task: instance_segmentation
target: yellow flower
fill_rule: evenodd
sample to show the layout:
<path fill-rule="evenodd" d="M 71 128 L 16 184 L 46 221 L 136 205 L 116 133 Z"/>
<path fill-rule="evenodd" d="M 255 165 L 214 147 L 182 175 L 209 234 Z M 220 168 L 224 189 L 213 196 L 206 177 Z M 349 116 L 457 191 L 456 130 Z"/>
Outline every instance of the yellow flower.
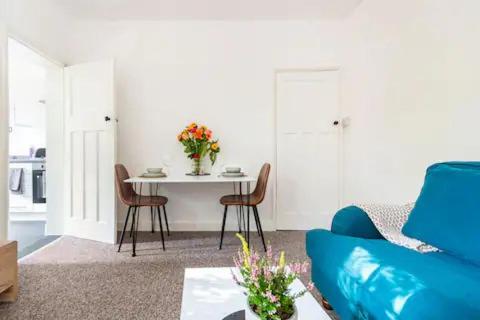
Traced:
<path fill-rule="evenodd" d="M 217 143 L 213 143 L 211 146 L 211 149 L 214 151 L 218 150 L 218 148 L 219 148 Z"/>
<path fill-rule="evenodd" d="M 279 266 L 280 268 L 284 268 L 285 266 L 285 253 L 283 250 L 280 254 L 279 262 Z"/>
<path fill-rule="evenodd" d="M 187 130 L 192 130 L 193 128 L 197 128 L 197 124 L 194 122 L 192 122 L 187 128 Z"/>
<path fill-rule="evenodd" d="M 184 131 L 183 131 L 181 135 L 182 140 L 187 140 L 189 137 L 188 132 Z"/>
<path fill-rule="evenodd" d="M 248 259 L 250 256 L 250 252 L 248 246 L 248 244 L 245 239 L 241 234 L 237 233 L 236 235 L 240 240 L 242 244 L 242 249 L 244 253 L 245 257 L 244 263 L 245 267 L 249 267 L 248 263 Z"/>

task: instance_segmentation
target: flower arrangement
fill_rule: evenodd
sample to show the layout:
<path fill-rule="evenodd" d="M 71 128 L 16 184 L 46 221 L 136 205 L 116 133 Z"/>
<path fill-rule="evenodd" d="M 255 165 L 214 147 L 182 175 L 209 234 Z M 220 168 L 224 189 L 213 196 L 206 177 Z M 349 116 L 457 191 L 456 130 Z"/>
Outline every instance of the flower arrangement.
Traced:
<path fill-rule="evenodd" d="M 195 123 L 192 123 L 186 127 L 177 137 L 178 141 L 182 143 L 185 148 L 184 151 L 193 162 L 193 168 L 192 173 L 197 175 L 202 174 L 201 169 L 201 163 L 203 158 L 208 154 L 212 164 L 212 165 L 216 162 L 217 154 L 221 151 L 217 140 L 212 139 L 213 132 L 204 125 L 199 126 Z"/>
<path fill-rule="evenodd" d="M 239 234 L 236 235 L 241 240 L 243 249 L 234 258 L 235 265 L 240 271 L 243 281 L 240 281 L 232 271 L 233 278 L 237 284 L 245 288 L 247 292 L 250 309 L 262 320 L 282 320 L 293 319 L 296 311 L 294 306 L 295 300 L 301 297 L 307 292 L 313 290 L 313 284 L 309 283 L 306 289 L 297 293 L 290 292 L 289 286 L 302 274 L 307 272 L 308 266 L 308 262 L 286 264 L 285 255 L 283 251 L 274 258 L 272 251 L 272 247 L 268 244 L 266 255 L 262 257 L 253 250 L 249 250 L 248 245 L 244 238 Z"/>

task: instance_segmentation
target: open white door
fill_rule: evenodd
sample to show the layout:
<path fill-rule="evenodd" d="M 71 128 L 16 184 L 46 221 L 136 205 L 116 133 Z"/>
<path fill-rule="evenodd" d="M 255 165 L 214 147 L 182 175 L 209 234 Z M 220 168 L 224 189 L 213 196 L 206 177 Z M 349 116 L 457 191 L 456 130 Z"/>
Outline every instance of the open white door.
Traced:
<path fill-rule="evenodd" d="M 66 205 L 65 234 L 88 239 L 111 243 L 116 243 L 116 223 L 114 166 L 116 158 L 116 120 L 114 94 L 114 66 L 113 61 L 101 61 L 76 65 L 65 68 L 66 138 Z"/>

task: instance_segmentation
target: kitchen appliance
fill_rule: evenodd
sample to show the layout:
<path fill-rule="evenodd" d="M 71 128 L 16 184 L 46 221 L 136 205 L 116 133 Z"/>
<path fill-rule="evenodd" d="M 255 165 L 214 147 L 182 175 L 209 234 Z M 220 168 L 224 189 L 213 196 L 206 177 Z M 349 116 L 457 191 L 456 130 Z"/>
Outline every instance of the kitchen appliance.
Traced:
<path fill-rule="evenodd" d="M 32 163 L 32 189 L 33 203 L 46 203 L 46 163 Z"/>

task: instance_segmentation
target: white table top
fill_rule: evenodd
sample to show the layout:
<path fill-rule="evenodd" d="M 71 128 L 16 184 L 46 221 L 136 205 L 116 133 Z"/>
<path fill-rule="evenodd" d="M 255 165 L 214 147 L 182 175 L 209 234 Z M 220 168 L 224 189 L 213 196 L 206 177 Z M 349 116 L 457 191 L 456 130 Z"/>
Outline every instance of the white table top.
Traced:
<path fill-rule="evenodd" d="M 220 320 L 237 311 L 247 309 L 247 300 L 242 288 L 236 284 L 232 278 L 230 268 L 187 268 L 185 271 L 183 292 L 181 313 L 180 320 L 197 320 L 201 319 Z M 307 293 L 295 302 L 298 310 L 298 320 L 329 320 L 331 319 L 311 294 Z M 306 288 L 298 278 L 291 286 L 292 292 L 298 292 Z M 246 320 L 251 320 L 247 316 Z"/>
<path fill-rule="evenodd" d="M 255 182 L 256 178 L 248 176 L 240 177 L 225 177 L 214 174 L 203 176 L 190 176 L 185 174 L 181 175 L 169 175 L 166 177 L 154 178 L 138 177 L 134 177 L 124 180 L 124 182 L 129 183 L 157 183 L 161 184 L 170 183 L 207 183 L 246 182 Z"/>

